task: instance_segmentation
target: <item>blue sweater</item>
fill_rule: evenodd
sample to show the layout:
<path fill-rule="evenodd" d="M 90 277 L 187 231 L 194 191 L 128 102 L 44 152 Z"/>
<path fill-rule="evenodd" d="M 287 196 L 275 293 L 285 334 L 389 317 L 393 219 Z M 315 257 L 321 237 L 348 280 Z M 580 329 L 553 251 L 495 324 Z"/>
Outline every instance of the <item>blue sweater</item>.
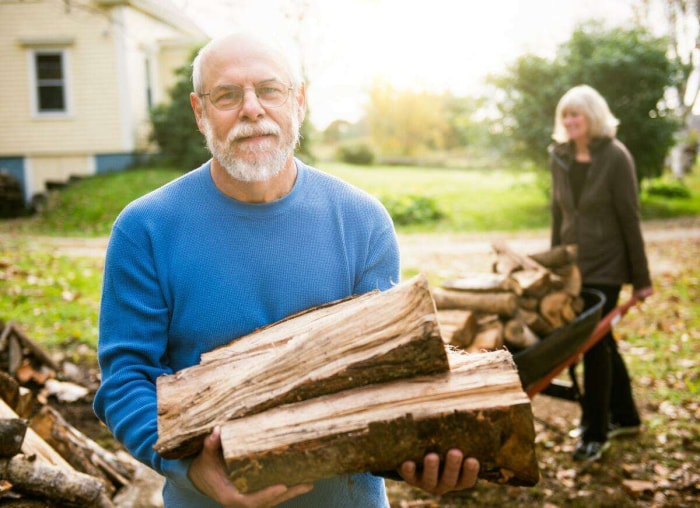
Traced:
<path fill-rule="evenodd" d="M 107 253 L 101 302 L 98 356 L 103 380 L 93 402 L 96 414 L 135 457 L 166 477 L 164 496 L 166 507 L 213 507 L 219 505 L 201 495 L 186 476 L 191 459 L 166 461 L 151 449 L 157 439 L 156 378 L 199 363 L 201 354 L 265 325 L 312 306 L 377 289 L 385 290 L 399 281 L 398 246 L 391 219 L 379 202 L 360 190 L 295 160 L 299 175 L 291 192 L 275 202 L 259 204 L 242 203 L 221 193 L 213 183 L 208 163 L 126 206 L 114 224 Z M 283 506 L 364 507 L 387 506 L 383 479 L 368 474 L 319 481 L 310 493 L 287 502 Z"/>

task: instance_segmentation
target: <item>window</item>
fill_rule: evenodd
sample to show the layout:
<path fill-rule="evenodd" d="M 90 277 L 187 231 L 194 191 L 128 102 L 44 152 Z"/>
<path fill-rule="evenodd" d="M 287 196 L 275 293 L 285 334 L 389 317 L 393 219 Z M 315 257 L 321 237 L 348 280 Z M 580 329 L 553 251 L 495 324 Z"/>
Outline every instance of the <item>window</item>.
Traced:
<path fill-rule="evenodd" d="M 67 59 L 67 52 L 63 50 L 33 50 L 31 54 L 31 64 L 33 69 L 34 103 L 33 109 L 37 115 L 64 115 L 69 113 L 68 100 Z"/>

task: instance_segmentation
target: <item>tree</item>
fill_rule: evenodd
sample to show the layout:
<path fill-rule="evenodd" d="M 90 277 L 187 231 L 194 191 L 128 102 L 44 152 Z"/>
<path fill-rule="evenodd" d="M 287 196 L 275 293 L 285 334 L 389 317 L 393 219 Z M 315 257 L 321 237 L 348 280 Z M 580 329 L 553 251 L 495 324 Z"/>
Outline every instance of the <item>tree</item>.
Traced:
<path fill-rule="evenodd" d="M 635 158 L 639 179 L 661 175 L 666 157 L 674 141 L 673 136 L 678 126 L 678 120 L 666 106 L 664 95 L 667 89 L 675 85 L 682 75 L 680 63 L 666 54 L 667 40 L 655 37 L 643 29 L 604 28 L 595 22 L 578 26 L 570 40 L 560 46 L 553 61 L 527 54 L 521 57 L 502 75 L 491 81 L 504 92 L 504 99 L 500 100 L 498 106 L 504 118 L 510 118 L 511 124 L 505 126 L 515 142 L 513 147 L 516 152 L 542 165 L 546 156 L 545 147 L 551 140 L 555 107 L 560 97 L 571 87 L 584 83 L 596 88 L 607 100 L 613 113 L 621 120 L 618 136 L 628 147 Z"/>
<path fill-rule="evenodd" d="M 192 90 L 191 77 L 191 67 L 187 64 L 176 71 L 178 79 L 175 84 L 169 91 L 169 101 L 155 106 L 151 111 L 152 134 L 151 135 L 152 141 L 156 142 L 160 149 L 160 153 L 166 163 L 173 165 L 186 171 L 199 166 L 211 156 L 205 145 L 204 138 L 198 129 L 190 103 L 189 95 Z"/>

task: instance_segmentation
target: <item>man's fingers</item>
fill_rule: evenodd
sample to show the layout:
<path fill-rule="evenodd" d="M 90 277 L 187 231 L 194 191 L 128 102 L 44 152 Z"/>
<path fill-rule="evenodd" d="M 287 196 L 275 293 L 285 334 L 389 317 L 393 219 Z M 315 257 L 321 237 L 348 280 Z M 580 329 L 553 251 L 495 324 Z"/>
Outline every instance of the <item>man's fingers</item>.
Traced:
<path fill-rule="evenodd" d="M 460 478 L 460 474 L 462 467 L 463 455 L 461 451 L 457 450 L 449 450 L 445 459 L 445 464 L 438 489 L 446 491 L 453 490 L 457 485 Z"/>
<path fill-rule="evenodd" d="M 468 458 L 462 462 L 462 471 L 458 485 L 456 486 L 456 490 L 460 490 L 472 488 L 477 482 L 480 465 L 478 461 L 474 458 Z"/>

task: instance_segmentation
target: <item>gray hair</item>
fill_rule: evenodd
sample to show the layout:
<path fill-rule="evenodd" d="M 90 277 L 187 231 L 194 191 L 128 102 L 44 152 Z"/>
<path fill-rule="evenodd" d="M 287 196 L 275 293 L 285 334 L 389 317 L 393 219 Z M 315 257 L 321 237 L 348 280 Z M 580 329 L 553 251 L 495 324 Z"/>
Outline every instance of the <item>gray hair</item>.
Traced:
<path fill-rule="evenodd" d="M 195 93 L 204 93 L 203 86 L 202 66 L 208 55 L 213 49 L 220 44 L 225 44 L 225 40 L 233 37 L 248 38 L 255 41 L 265 48 L 282 66 L 292 86 L 297 90 L 303 82 L 300 61 L 298 54 L 294 49 L 294 45 L 289 41 L 284 41 L 278 38 L 262 38 L 254 34 L 238 32 L 214 38 L 199 50 L 192 63 L 192 77 L 193 89 Z"/>
<path fill-rule="evenodd" d="M 588 85 L 580 85 L 572 88 L 563 95 L 556 108 L 554 126 L 552 137 L 556 142 L 565 143 L 569 141 L 568 135 L 563 123 L 564 114 L 573 109 L 582 113 L 588 119 L 589 134 L 592 138 L 603 137 L 613 138 L 616 134 L 619 121 L 611 112 L 607 103 L 600 93 Z"/>

